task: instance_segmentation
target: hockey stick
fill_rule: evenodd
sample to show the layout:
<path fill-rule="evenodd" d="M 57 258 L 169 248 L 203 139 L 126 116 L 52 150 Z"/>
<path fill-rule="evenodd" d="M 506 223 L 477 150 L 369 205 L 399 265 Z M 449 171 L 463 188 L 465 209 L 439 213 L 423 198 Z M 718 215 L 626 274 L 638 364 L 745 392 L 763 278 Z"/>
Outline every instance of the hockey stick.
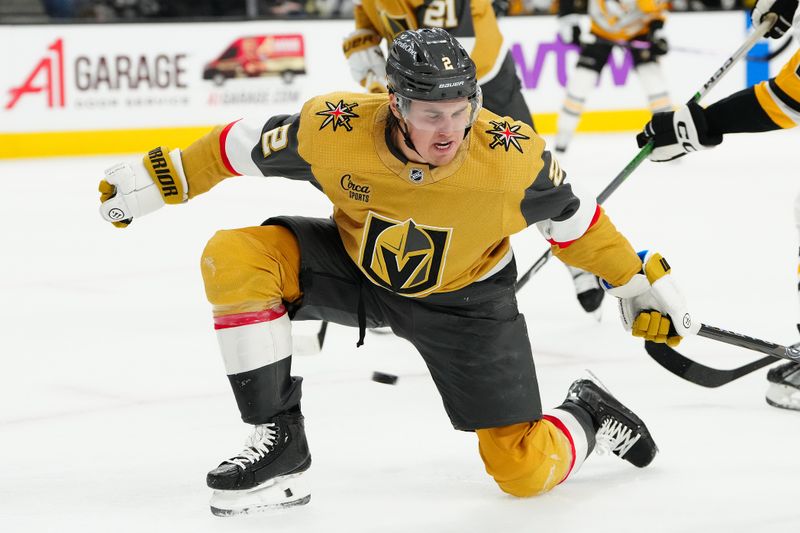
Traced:
<path fill-rule="evenodd" d="M 710 388 L 715 388 L 731 382 L 775 362 L 775 358 L 770 355 L 737 368 L 729 369 L 718 369 L 709 367 L 690 359 L 663 343 L 657 343 L 645 340 L 645 348 L 648 354 L 662 367 L 681 378 L 697 385 Z"/>
<path fill-rule="evenodd" d="M 744 43 L 737 49 L 692 97 L 688 102 L 699 102 L 748 52 L 771 28 L 778 16 L 770 12 L 748 37 Z M 597 197 L 597 203 L 602 204 L 648 156 L 654 148 L 652 139 L 638 153 L 614 179 L 603 190 Z M 548 249 L 517 281 L 517 290 L 523 287 L 532 275 L 536 274 L 552 256 L 552 250 Z"/>
<path fill-rule="evenodd" d="M 598 43 L 610 45 L 629 50 L 636 50 L 651 51 L 654 47 L 652 42 L 648 41 L 634 39 L 630 41 L 607 39 L 596 37 L 592 40 L 586 41 L 581 41 L 581 45 Z M 668 45 L 668 52 L 686 53 L 700 55 L 721 55 L 721 53 L 711 50 L 689 47 Z"/>
<path fill-rule="evenodd" d="M 785 346 L 707 325 L 701 324 L 698 335 L 724 343 L 768 354 L 768 357 L 763 358 L 734 369 L 722 370 L 708 367 L 686 357 L 667 345 L 645 341 L 645 348 L 649 355 L 660 365 L 672 373 L 686 380 L 701 386 L 712 388 L 721 386 L 761 368 L 773 363 L 778 359 L 784 359 L 796 362 L 800 361 L 800 349 L 794 346 Z"/>
<path fill-rule="evenodd" d="M 314 355 L 318 354 L 321 350 L 325 340 L 328 326 L 328 321 L 322 321 L 321 325 L 317 333 L 309 335 L 292 335 L 292 341 L 293 355 L 303 356 Z"/>

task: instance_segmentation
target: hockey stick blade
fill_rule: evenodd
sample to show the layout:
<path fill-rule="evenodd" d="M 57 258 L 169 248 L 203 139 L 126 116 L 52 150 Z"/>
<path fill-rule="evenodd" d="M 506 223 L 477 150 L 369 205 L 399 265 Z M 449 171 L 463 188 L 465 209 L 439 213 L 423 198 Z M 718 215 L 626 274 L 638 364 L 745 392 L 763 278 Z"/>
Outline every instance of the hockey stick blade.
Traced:
<path fill-rule="evenodd" d="M 688 358 L 665 344 L 645 341 L 645 350 L 658 364 L 673 374 L 685 380 L 700 386 L 711 388 L 716 388 L 731 382 L 777 361 L 775 357 L 770 355 L 737 368 L 723 370 L 709 367 Z"/>

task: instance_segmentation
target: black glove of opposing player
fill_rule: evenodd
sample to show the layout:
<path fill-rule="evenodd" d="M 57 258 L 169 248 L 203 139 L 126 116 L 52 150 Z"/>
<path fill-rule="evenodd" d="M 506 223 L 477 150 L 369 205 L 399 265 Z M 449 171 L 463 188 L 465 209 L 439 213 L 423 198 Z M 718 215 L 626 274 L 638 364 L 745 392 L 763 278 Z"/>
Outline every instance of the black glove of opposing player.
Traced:
<path fill-rule="evenodd" d="M 672 112 L 656 113 L 636 138 L 639 148 L 643 147 L 650 141 L 654 141 L 654 148 L 649 157 L 652 161 L 660 162 L 672 160 L 682 156 L 689 152 L 709 148 L 722 143 L 722 135 L 717 133 L 709 132 L 708 124 L 705 117 L 703 108 L 694 101 Z"/>
<path fill-rule="evenodd" d="M 778 38 L 782 36 L 791 28 L 794 15 L 798 5 L 798 0 L 758 0 L 752 13 L 752 21 L 754 25 L 760 24 L 765 16 L 770 13 L 774 13 L 779 17 L 772 28 L 765 36 L 772 38 Z"/>
<path fill-rule="evenodd" d="M 652 44 L 650 49 L 652 56 L 659 56 L 667 54 L 669 47 L 668 42 L 663 32 L 664 21 L 660 20 L 656 20 L 651 22 L 647 39 Z"/>

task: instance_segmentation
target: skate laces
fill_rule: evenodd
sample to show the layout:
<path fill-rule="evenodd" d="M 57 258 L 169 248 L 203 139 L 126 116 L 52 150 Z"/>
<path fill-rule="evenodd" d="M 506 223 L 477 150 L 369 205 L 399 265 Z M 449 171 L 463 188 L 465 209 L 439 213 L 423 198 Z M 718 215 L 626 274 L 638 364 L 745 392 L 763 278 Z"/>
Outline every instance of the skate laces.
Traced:
<path fill-rule="evenodd" d="M 596 447 L 598 454 L 616 453 L 621 459 L 628 452 L 642 436 L 638 433 L 633 437 L 633 430 L 617 420 L 607 418 L 602 424 L 596 435 Z"/>
<path fill-rule="evenodd" d="M 270 452 L 270 447 L 275 444 L 275 439 L 278 433 L 274 423 L 268 423 L 270 424 L 256 425 L 252 434 L 250 435 L 245 443 L 245 448 L 240 454 L 233 458 L 223 461 L 227 463 L 233 464 L 243 469 L 246 468 L 246 461 L 253 464 Z"/>

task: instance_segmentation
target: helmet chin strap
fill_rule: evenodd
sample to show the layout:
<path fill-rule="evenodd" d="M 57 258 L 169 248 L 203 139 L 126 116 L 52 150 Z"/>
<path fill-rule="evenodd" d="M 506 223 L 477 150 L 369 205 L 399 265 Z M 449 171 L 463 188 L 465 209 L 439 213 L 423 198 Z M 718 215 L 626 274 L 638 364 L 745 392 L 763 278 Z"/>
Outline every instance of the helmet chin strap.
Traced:
<path fill-rule="evenodd" d="M 403 137 L 404 142 L 407 147 L 412 150 L 416 153 L 424 160 L 425 158 L 419 152 L 416 148 L 411 138 L 406 125 L 405 124 L 405 120 L 401 118 L 397 121 L 397 126 Z"/>

